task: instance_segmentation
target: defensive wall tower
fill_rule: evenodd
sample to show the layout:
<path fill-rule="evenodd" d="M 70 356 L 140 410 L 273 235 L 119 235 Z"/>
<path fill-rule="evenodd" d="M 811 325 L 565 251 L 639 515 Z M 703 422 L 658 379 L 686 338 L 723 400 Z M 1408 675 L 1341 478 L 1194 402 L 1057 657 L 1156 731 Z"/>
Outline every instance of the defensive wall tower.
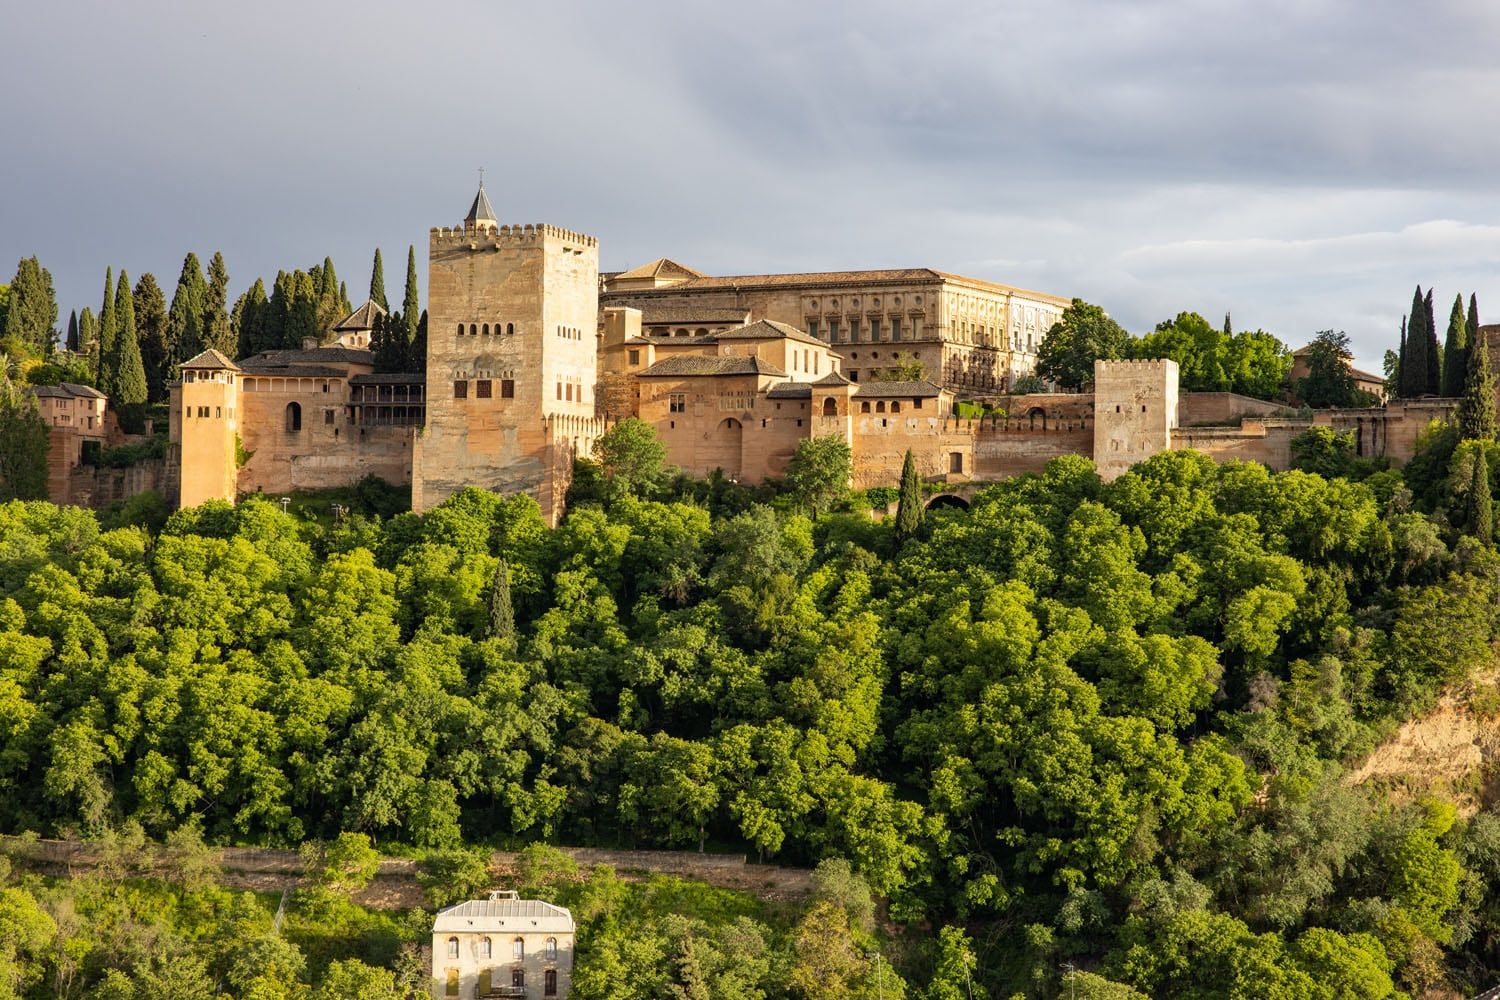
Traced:
<path fill-rule="evenodd" d="M 507 493 L 524 491 L 536 496 L 550 522 L 556 523 L 575 452 L 588 453 L 600 428 L 595 417 L 598 341 L 598 250 L 596 238 L 550 225 L 499 225 L 482 187 L 467 218 L 456 228 L 432 228 L 429 240 L 429 305 L 426 424 L 413 455 L 413 507 L 419 512 L 435 506 L 467 484 Z"/>
<path fill-rule="evenodd" d="M 1172 448 L 1172 434 L 1178 424 L 1178 365 L 1173 359 L 1145 360 L 1095 361 L 1094 460 L 1101 478 L 1110 481 L 1153 454 Z"/>
<path fill-rule="evenodd" d="M 171 398 L 178 434 L 180 454 L 179 508 L 191 508 L 209 500 L 235 501 L 238 466 L 236 445 L 238 422 L 237 412 L 239 367 L 218 351 L 211 349 L 201 353 L 181 366 L 181 383 L 173 387 Z"/>

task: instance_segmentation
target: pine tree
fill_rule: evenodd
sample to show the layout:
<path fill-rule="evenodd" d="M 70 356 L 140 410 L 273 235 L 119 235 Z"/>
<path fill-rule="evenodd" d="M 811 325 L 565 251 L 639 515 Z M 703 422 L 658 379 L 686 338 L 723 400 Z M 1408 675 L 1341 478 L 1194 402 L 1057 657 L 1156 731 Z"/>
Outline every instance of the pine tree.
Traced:
<path fill-rule="evenodd" d="M 208 290 L 200 262 L 195 253 L 186 254 L 183 266 L 172 300 L 167 322 L 167 343 L 169 351 L 168 375 L 175 375 L 177 366 L 199 354 L 204 348 L 204 334 L 203 321 Z"/>
<path fill-rule="evenodd" d="M 414 246 L 410 246 L 409 250 L 405 292 L 402 313 L 405 323 L 404 341 L 409 355 L 418 335 L 418 322 L 421 311 L 418 297 L 417 278 Z"/>
<path fill-rule="evenodd" d="M 117 319 L 115 305 L 115 292 L 112 267 L 107 267 L 103 304 L 101 310 L 98 342 L 95 357 L 97 387 L 101 392 L 110 397 L 114 395 L 114 372 L 111 366 L 115 355 L 116 347 Z"/>
<path fill-rule="evenodd" d="M 92 377 L 97 378 L 97 357 L 99 330 L 97 319 L 90 308 L 84 307 L 79 314 L 79 344 L 78 353 L 87 360 Z"/>
<path fill-rule="evenodd" d="M 33 256 L 19 260 L 16 274 L 9 287 L 9 296 L 4 329 L 0 331 L 0 335 L 16 338 L 38 357 L 49 357 L 56 349 L 56 330 L 58 311 L 52 277 L 49 271 L 40 265 L 37 257 Z"/>
<path fill-rule="evenodd" d="M 380 306 L 383 310 L 389 311 L 389 305 L 386 299 L 381 249 L 377 248 L 374 254 L 370 284 L 369 294 L 368 298 Z"/>
<path fill-rule="evenodd" d="M 901 477 L 895 532 L 898 542 L 903 542 L 915 536 L 922 525 L 924 513 L 921 484 L 912 450 L 908 449 L 905 456 Z"/>
<path fill-rule="evenodd" d="M 1485 337 L 1479 337 L 1469 352 L 1469 368 L 1463 396 L 1458 411 L 1458 420 L 1461 438 L 1471 440 L 1494 440 L 1496 436 L 1495 377 L 1491 369 Z"/>
<path fill-rule="evenodd" d="M 1493 540 L 1493 499 L 1490 489 L 1488 466 L 1485 449 L 1479 447 L 1475 452 L 1472 477 L 1469 487 L 1467 499 L 1467 521 L 1468 532 L 1486 544 Z"/>
<path fill-rule="evenodd" d="M 115 399 L 119 405 L 124 406 L 146 403 L 148 396 L 148 387 L 140 350 L 132 293 L 126 272 L 122 269 L 119 278 L 116 301 L 119 326 L 116 345 L 115 361 L 112 367 L 115 374 Z"/>
<path fill-rule="evenodd" d="M 1429 288 L 1424 299 L 1424 319 L 1427 344 L 1425 351 L 1427 367 L 1425 378 L 1426 393 L 1431 396 L 1440 394 L 1442 386 L 1442 362 L 1441 349 L 1436 332 L 1433 301 L 1433 289 Z"/>
<path fill-rule="evenodd" d="M 1450 316 L 1443 356 L 1441 391 L 1443 397 L 1456 398 L 1462 394 L 1467 375 L 1467 325 L 1461 293 L 1455 299 Z"/>
<path fill-rule="evenodd" d="M 148 401 L 159 402 L 167 399 L 169 355 L 167 336 L 167 308 L 164 294 L 153 274 L 147 271 L 135 282 L 133 299 L 140 354 L 146 380 Z"/>
<path fill-rule="evenodd" d="M 498 563 L 492 583 L 489 604 L 489 619 L 487 633 L 487 638 L 499 640 L 513 649 L 515 637 L 515 623 L 507 560 L 501 559 Z"/>
<path fill-rule="evenodd" d="M 66 349 L 71 353 L 77 353 L 79 349 L 79 338 L 78 319 L 77 310 L 72 310 L 70 314 L 65 342 Z"/>
<path fill-rule="evenodd" d="M 1407 323 L 1401 377 L 1401 397 L 1406 398 L 1415 398 L 1424 394 L 1427 365 L 1425 349 L 1427 338 L 1423 329 L 1425 312 L 1422 291 L 1418 285 L 1414 295 L 1411 313 Z"/>
<path fill-rule="evenodd" d="M 213 348 L 228 356 L 233 356 L 236 347 L 235 340 L 226 309 L 229 277 L 222 252 L 215 252 L 209 265 L 202 324 L 204 348 Z"/>

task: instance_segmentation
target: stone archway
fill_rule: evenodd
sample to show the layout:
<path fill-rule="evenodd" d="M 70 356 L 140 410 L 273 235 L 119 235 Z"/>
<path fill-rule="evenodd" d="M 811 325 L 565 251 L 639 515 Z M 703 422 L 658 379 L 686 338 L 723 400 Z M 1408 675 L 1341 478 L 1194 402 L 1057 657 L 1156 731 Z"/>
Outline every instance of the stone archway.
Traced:
<path fill-rule="evenodd" d="M 970 510 L 970 503 L 964 497 L 952 494 L 940 494 L 927 501 L 926 510 L 952 509 L 966 511 Z"/>
<path fill-rule="evenodd" d="M 741 472 L 743 426 L 739 420 L 731 417 L 723 419 L 707 434 L 702 449 L 702 468 L 710 470 L 718 468 L 727 479 L 737 479 Z"/>

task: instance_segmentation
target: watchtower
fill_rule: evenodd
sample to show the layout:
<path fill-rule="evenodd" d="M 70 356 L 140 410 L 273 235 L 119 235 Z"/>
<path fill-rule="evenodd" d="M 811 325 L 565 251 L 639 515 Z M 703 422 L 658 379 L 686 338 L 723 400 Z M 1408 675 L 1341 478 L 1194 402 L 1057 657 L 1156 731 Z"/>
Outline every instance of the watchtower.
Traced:
<path fill-rule="evenodd" d="M 1177 362 L 1169 359 L 1156 360 L 1095 360 L 1094 459 L 1099 475 L 1107 481 L 1115 478 L 1155 453 L 1172 448 L 1172 432 L 1178 425 L 1178 399 L 1179 375 Z"/>
<path fill-rule="evenodd" d="M 413 507 L 428 510 L 468 484 L 502 492 L 531 492 L 551 522 L 559 517 L 575 453 L 587 454 L 601 428 L 595 417 L 598 307 L 598 251 L 596 238 L 550 225 L 499 225 L 482 185 L 465 220 L 456 227 L 430 230 L 426 424 L 413 456 Z"/>
<path fill-rule="evenodd" d="M 208 349 L 181 366 L 181 383 L 173 388 L 172 402 L 180 452 L 180 473 L 178 504 L 182 508 L 194 507 L 210 499 L 234 501 L 236 497 L 237 466 L 237 406 L 240 368 L 216 349 Z"/>

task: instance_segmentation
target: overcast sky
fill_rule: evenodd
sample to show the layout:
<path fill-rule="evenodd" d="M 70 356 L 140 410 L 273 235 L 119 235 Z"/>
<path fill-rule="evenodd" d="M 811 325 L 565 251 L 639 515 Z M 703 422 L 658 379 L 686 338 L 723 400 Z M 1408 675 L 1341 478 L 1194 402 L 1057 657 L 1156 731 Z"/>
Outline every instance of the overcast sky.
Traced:
<path fill-rule="evenodd" d="M 365 296 L 373 248 L 384 248 L 388 293 L 399 297 L 406 245 L 416 243 L 424 290 L 426 229 L 458 221 L 471 200 L 479 166 L 501 222 L 549 222 L 598 235 L 603 269 L 626 268 L 664 254 L 712 274 L 925 265 L 1099 302 L 1134 333 L 1185 309 L 1273 331 L 1295 347 L 1325 327 L 1347 330 L 1363 365 L 1377 369 L 1416 283 L 1436 285 L 1440 325 L 1456 292 L 1478 291 L 1482 315 L 1500 322 L 1500 4 L 1478 0 L 1351 0 L 970 2 L 542 3 L 460 0 L 208 4 L 157 0 L 84 3 L 11 4 L 0 62 L 0 271 L 34 252 L 54 274 L 62 311 L 99 303 L 105 265 L 155 273 L 169 296 L 186 251 L 226 253 L 233 298 L 256 278 L 332 256 L 356 303 Z"/>

